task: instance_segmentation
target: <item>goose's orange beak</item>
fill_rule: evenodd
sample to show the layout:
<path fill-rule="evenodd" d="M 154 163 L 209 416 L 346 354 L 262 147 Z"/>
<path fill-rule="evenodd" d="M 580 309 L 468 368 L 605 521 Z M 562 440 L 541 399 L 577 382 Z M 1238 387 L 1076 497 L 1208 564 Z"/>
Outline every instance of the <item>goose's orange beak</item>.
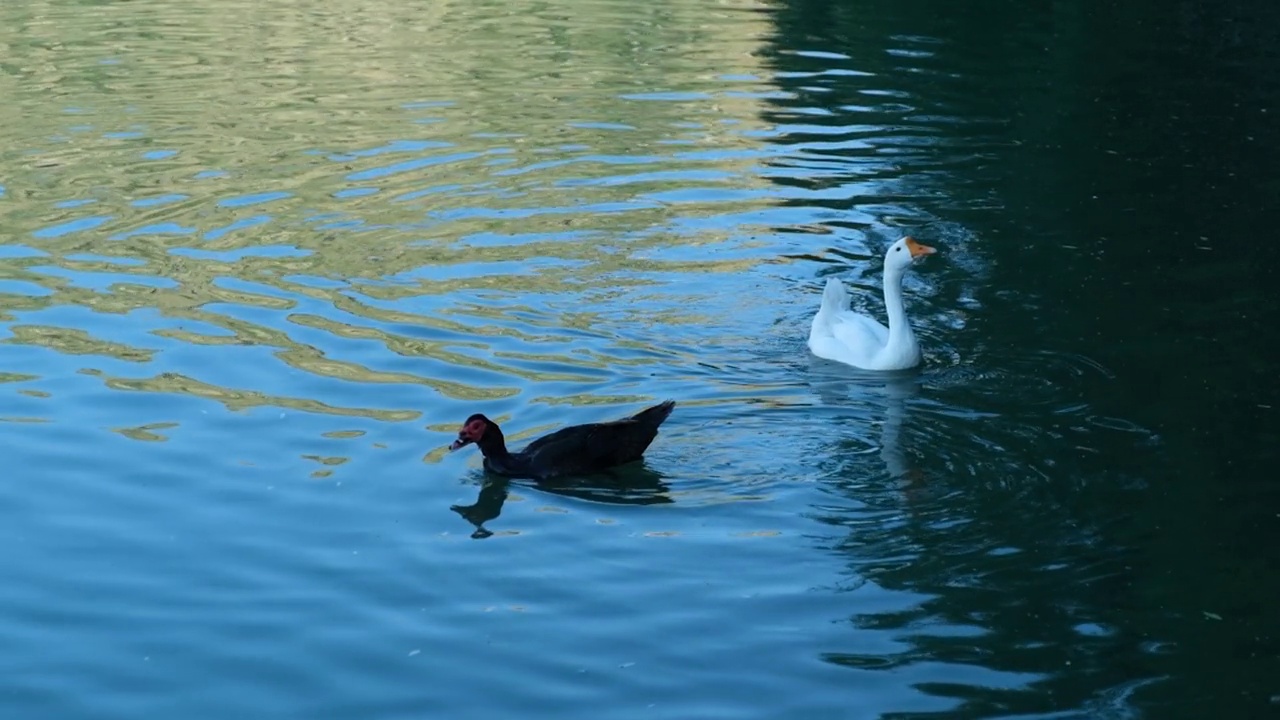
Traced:
<path fill-rule="evenodd" d="M 905 240 L 906 245 L 913 259 L 917 259 L 921 257 L 936 253 L 936 248 L 921 244 L 914 240 L 914 238 L 908 236 Z"/>

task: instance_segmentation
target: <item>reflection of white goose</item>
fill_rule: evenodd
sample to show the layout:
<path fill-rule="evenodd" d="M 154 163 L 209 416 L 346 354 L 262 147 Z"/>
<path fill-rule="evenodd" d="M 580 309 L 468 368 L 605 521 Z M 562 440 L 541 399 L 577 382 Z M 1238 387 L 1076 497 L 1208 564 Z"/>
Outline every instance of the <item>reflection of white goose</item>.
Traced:
<path fill-rule="evenodd" d="M 852 403 L 865 406 L 882 406 L 884 410 L 883 419 L 880 425 L 879 454 L 890 479 L 914 483 L 919 477 L 919 471 L 907 450 L 904 430 L 910 410 L 910 401 L 920 393 L 920 381 L 916 376 L 907 374 L 870 376 L 851 376 L 814 361 L 810 368 L 810 385 L 817 393 L 824 404 L 830 407 L 847 407 Z M 866 424 L 872 424 L 877 413 L 873 410 Z M 869 436 L 865 441 L 874 442 Z"/>
<path fill-rule="evenodd" d="M 907 379 L 894 379 L 885 384 L 883 388 L 886 397 L 885 416 L 881 430 L 881 446 L 880 453 L 890 477 L 896 480 L 906 479 L 915 472 L 915 468 L 910 465 L 902 445 L 902 431 L 907 412 L 907 401 L 918 389 L 916 383 Z"/>
<path fill-rule="evenodd" d="M 819 309 L 813 319 L 808 345 L 815 356 L 868 370 L 899 370 L 913 367 L 920 362 L 921 352 L 906 315 L 902 294 L 902 282 L 906 271 L 916 259 L 935 252 L 934 248 L 920 244 L 910 237 L 904 237 L 890 246 L 885 256 L 883 284 L 888 328 L 871 317 L 848 310 L 848 292 L 840 281 L 834 278 L 828 280 Z"/>

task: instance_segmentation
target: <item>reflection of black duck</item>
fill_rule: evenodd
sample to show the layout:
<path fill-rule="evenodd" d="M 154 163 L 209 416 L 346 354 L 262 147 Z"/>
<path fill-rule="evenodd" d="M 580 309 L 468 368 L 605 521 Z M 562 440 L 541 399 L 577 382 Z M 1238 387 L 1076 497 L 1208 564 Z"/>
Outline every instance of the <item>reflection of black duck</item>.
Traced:
<path fill-rule="evenodd" d="M 667 493 L 669 489 L 660 474 L 644 468 L 593 475 L 571 481 L 564 480 L 551 482 L 541 481 L 528 486 L 533 489 L 576 499 L 615 505 L 648 505 L 673 503 L 672 498 Z M 491 479 L 481 486 L 476 501 L 470 505 L 452 505 L 451 509 L 477 527 L 472 538 L 484 538 L 493 534 L 482 525 L 499 516 L 508 496 L 511 479 L 505 477 Z"/>
<path fill-rule="evenodd" d="M 657 434 L 659 426 L 667 419 L 675 405 L 674 401 L 666 401 L 625 419 L 567 427 L 535 440 L 520 452 L 512 453 L 507 449 L 502 431 L 497 424 L 482 414 L 471 415 L 464 423 L 450 449 L 455 450 L 474 442 L 484 455 L 484 466 L 487 471 L 504 476 L 542 479 L 596 473 L 640 459 Z"/>

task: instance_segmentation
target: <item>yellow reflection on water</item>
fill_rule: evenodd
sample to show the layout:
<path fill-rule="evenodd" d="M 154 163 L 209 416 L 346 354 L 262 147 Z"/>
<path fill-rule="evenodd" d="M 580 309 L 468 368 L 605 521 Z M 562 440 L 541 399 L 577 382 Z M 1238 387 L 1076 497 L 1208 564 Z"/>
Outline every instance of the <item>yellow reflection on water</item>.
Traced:
<path fill-rule="evenodd" d="M 0 74 L 0 175 L 9 251 L 0 251 L 0 278 L 38 286 L 43 296 L 0 291 L 0 318 L 9 323 L 6 342 L 146 364 L 176 345 L 201 350 L 178 371 L 137 380 L 101 374 L 115 390 L 180 393 L 217 400 L 233 410 L 266 404 L 312 412 L 404 421 L 419 412 L 297 396 L 276 386 L 289 370 L 351 382 L 424 387 L 446 399 L 479 400 L 509 397 L 543 382 L 582 386 L 560 402 L 599 403 L 647 398 L 597 391 L 609 373 L 675 356 L 631 354 L 638 342 L 608 329 L 621 321 L 637 328 L 712 326 L 715 317 L 662 292 L 676 279 L 749 272 L 762 257 L 716 254 L 732 235 L 728 225 L 679 231 L 673 221 L 713 217 L 761 205 L 751 129 L 760 127 L 758 100 L 718 77 L 758 73 L 754 50 L 769 29 L 749 11 L 709 24 L 705 3 L 683 0 L 623 5 L 553 1 L 514 15 L 496 1 L 413 4 L 373 0 L 336 5 L 319 0 L 114 3 L 99 5 L 49 0 L 0 6 L 5 55 L 20 59 Z M 72 328 L 48 313 L 66 306 L 124 317 L 157 345 L 142 347 L 100 335 L 89 318 Z M 279 365 L 257 368 L 256 387 L 233 388 L 208 380 L 210 364 L 241 363 L 240 347 L 271 347 Z M 344 349 L 354 340 L 373 340 L 390 355 Z M 752 1 L 718 3 L 723 12 L 756 9 Z M 434 363 L 397 366 L 389 355 Z"/>

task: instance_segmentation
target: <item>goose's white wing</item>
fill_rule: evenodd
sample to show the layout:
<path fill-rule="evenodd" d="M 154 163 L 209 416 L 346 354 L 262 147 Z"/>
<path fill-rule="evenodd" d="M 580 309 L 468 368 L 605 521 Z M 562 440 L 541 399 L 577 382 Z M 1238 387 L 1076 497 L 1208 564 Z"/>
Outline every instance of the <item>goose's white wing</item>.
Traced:
<path fill-rule="evenodd" d="M 876 352 L 888 344 L 889 332 L 888 328 L 869 316 L 848 311 L 844 311 L 838 314 L 831 326 L 832 334 L 845 345 L 852 347 L 859 347 L 866 351 Z"/>
<path fill-rule="evenodd" d="M 876 357 L 887 342 L 888 330 L 872 318 L 847 311 L 842 311 L 815 323 L 810 337 L 809 346 L 816 356 L 866 369 L 873 369 Z"/>

